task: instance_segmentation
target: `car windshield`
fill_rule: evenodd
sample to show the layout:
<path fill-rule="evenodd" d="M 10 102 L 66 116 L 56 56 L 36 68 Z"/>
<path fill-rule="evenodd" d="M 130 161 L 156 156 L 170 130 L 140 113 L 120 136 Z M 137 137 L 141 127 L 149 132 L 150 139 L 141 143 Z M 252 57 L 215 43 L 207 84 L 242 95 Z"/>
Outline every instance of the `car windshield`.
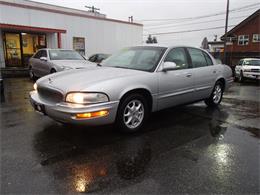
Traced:
<path fill-rule="evenodd" d="M 78 52 L 71 50 L 49 50 L 49 55 L 51 60 L 84 60 L 84 59 Z"/>
<path fill-rule="evenodd" d="M 132 47 L 124 49 L 117 53 L 117 54 L 113 55 L 105 60 L 100 64 L 103 66 L 107 66 L 120 68 L 133 69 L 138 70 L 147 71 L 151 72 L 154 71 L 162 56 L 166 50 L 168 48 L 162 47 L 147 47 L 143 46 L 145 47 Z"/>
<path fill-rule="evenodd" d="M 246 60 L 245 63 L 245 65 L 258 66 L 260 66 L 260 60 Z"/>

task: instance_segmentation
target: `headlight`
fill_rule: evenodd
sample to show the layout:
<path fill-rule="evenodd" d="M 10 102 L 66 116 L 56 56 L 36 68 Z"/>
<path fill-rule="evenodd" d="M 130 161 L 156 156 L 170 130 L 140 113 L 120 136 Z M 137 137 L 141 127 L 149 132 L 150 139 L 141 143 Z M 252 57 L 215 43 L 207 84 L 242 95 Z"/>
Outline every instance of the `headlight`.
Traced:
<path fill-rule="evenodd" d="M 75 93 L 71 93 L 67 94 L 66 98 L 66 102 L 72 103 L 83 104 L 92 104 L 97 103 L 108 102 L 109 100 L 108 96 L 102 93 L 84 93 L 79 92 Z"/>
<path fill-rule="evenodd" d="M 37 84 L 35 82 L 33 86 L 34 90 L 38 91 L 37 90 Z"/>

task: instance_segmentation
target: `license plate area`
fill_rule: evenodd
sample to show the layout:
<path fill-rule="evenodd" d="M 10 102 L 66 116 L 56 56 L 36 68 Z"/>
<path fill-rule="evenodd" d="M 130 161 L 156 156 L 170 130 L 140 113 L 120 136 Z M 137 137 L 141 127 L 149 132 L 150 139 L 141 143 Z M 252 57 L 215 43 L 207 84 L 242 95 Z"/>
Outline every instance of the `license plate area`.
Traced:
<path fill-rule="evenodd" d="M 45 108 L 45 106 L 41 104 L 35 103 L 33 103 L 34 107 L 35 110 L 40 113 L 46 115 Z"/>

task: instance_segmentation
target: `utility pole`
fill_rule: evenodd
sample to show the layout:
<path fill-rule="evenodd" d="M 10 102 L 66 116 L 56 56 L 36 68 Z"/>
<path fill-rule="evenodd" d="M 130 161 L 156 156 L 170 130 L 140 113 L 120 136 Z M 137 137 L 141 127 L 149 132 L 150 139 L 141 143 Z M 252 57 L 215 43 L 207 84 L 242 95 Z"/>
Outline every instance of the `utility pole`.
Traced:
<path fill-rule="evenodd" d="M 128 17 L 128 21 L 131 23 L 133 23 L 133 16 L 129 16 L 131 17 Z"/>
<path fill-rule="evenodd" d="M 100 11 L 100 9 L 93 6 L 86 6 L 84 7 L 88 8 L 90 12 L 94 13 L 98 11 L 99 9 Z"/>
<path fill-rule="evenodd" d="M 224 62 L 226 65 L 227 61 L 227 50 L 226 52 L 227 48 L 227 37 L 228 23 L 229 8 L 229 0 L 227 0 L 226 15 L 225 30 L 224 45 Z"/>

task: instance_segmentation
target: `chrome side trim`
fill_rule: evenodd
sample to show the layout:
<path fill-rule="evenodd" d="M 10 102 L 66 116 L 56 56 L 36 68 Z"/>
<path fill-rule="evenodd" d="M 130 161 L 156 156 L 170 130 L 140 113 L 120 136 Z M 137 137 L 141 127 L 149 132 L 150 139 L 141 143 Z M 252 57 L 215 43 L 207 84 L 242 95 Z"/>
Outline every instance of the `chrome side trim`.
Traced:
<path fill-rule="evenodd" d="M 204 87 L 200 87 L 195 89 L 195 91 L 199 91 L 209 89 L 213 87 L 210 86 L 206 86 Z"/>
<path fill-rule="evenodd" d="M 172 93 L 169 93 L 162 95 L 159 94 L 158 100 L 159 99 L 167 98 L 171 97 L 185 94 L 194 92 L 195 90 L 194 89 L 190 89 L 188 90 L 180 91 Z"/>

